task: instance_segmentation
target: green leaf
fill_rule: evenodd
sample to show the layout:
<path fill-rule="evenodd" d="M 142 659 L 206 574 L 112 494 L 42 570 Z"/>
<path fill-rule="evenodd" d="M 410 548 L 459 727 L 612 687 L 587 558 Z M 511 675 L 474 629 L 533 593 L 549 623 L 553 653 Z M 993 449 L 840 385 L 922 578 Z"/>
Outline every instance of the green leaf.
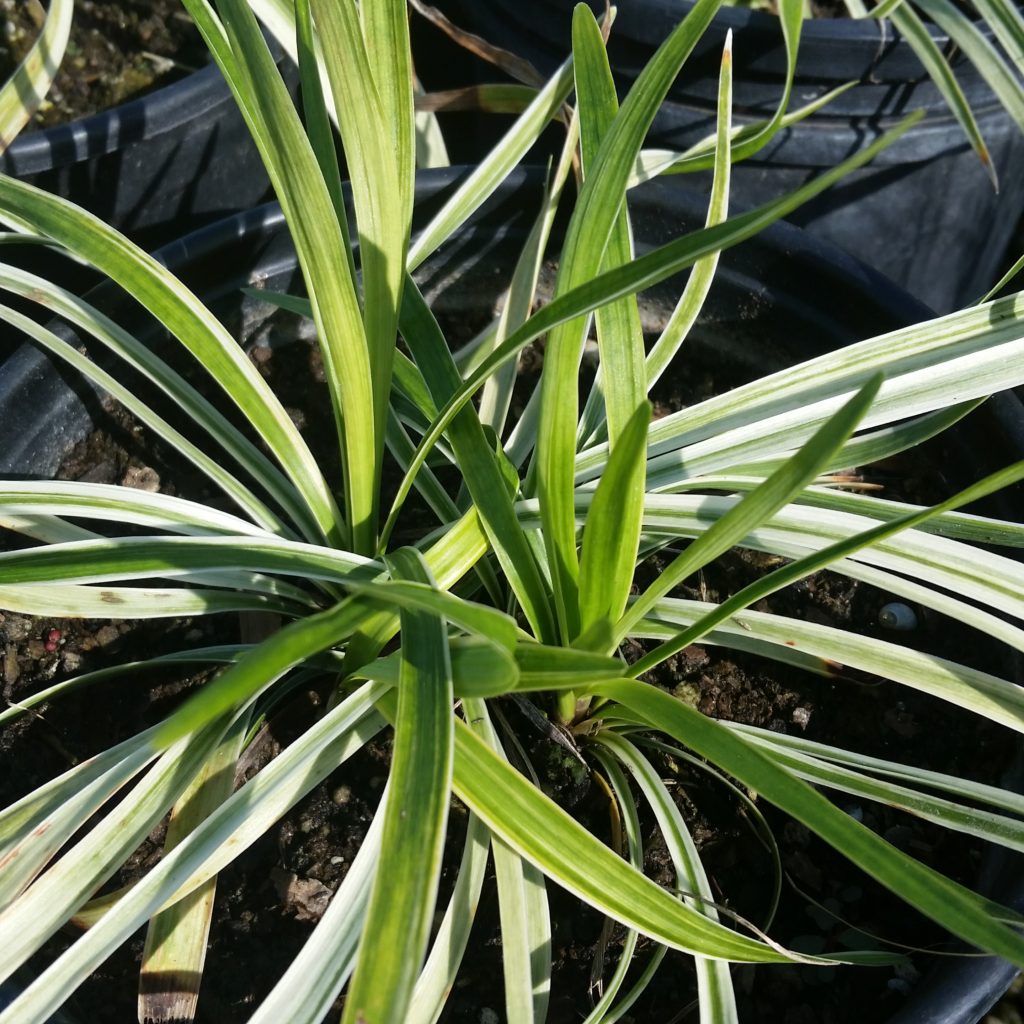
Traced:
<path fill-rule="evenodd" d="M 998 179 L 986 144 L 961 87 L 946 59 L 919 16 L 906 3 L 902 3 L 888 14 L 894 26 L 910 45 L 947 103 L 963 130 L 969 142 L 981 161 L 994 187 L 998 190 Z"/>
<path fill-rule="evenodd" d="M 140 619 L 166 618 L 175 616 L 202 615 L 229 612 L 269 612 L 291 617 L 309 610 L 308 604 L 302 606 L 270 594 L 242 593 L 197 588 L 181 589 L 97 587 L 53 584 L 40 586 L 16 586 L 0 585 L 0 605 L 5 611 L 37 616 L 103 619 L 115 615 Z"/>
<path fill-rule="evenodd" d="M 152 750 L 164 750 L 229 710 L 245 705 L 291 669 L 303 663 L 308 657 L 331 647 L 353 631 L 369 614 L 351 598 L 331 609 L 287 625 L 244 655 L 217 678 L 192 696 L 175 712 L 158 726 L 151 740 Z"/>
<path fill-rule="evenodd" d="M 0 176 L 0 212 L 10 219 L 33 226 L 34 230 L 51 238 L 116 281 L 169 329 L 209 372 L 266 442 L 310 511 L 301 524 L 308 535 L 320 530 L 323 536 L 335 535 L 339 516 L 331 494 L 309 450 L 277 398 L 233 338 L 202 303 L 165 268 L 124 237 L 97 218 L 62 199 L 11 178 Z"/>
<path fill-rule="evenodd" d="M 1024 66 L 1024 18 L 1015 4 L 1006 0 L 973 0 L 973 5 L 986 25 L 992 32 L 1007 52 L 1013 65 L 1018 69 Z"/>
<path fill-rule="evenodd" d="M 747 495 L 674 560 L 633 604 L 618 624 L 617 637 L 621 639 L 662 597 L 691 574 L 729 549 L 786 504 L 816 477 L 830 457 L 852 433 L 876 397 L 883 379 L 878 375 L 870 381 L 831 418 L 798 452 L 758 487 Z"/>
<path fill-rule="evenodd" d="M 6 979 L 49 937 L 56 932 L 123 863 L 167 813 L 217 746 L 228 725 L 228 721 L 221 720 L 167 750 L 119 803 L 115 806 L 59 859 L 37 878 L 21 896 L 5 910 L 0 920 L 0 937 L 5 953 L 0 969 L 0 980 Z"/>
<path fill-rule="evenodd" d="M 643 402 L 613 445 L 607 467 L 599 483 L 588 512 L 583 536 L 580 572 L 580 606 L 581 634 L 603 621 L 615 621 L 622 615 L 631 589 L 641 532 L 646 464 L 646 442 L 651 410 L 649 403 Z"/>
<path fill-rule="evenodd" d="M 366 595 L 382 604 L 410 610 L 427 611 L 442 615 L 461 628 L 477 635 L 496 647 L 509 651 L 515 646 L 519 631 L 514 619 L 510 615 L 490 607 L 461 599 L 432 585 L 403 580 L 368 583 L 349 583 L 353 590 Z"/>
<path fill-rule="evenodd" d="M 588 689 L 621 704 L 642 719 L 650 728 L 665 732 L 715 764 L 766 799 L 795 818 L 894 893 L 968 943 L 1024 965 L 1024 938 L 995 916 L 992 904 L 896 849 L 829 802 L 825 797 L 775 764 L 746 739 L 654 687 L 636 682 L 607 682 Z"/>
<path fill-rule="evenodd" d="M 495 329 L 493 340 L 481 354 L 481 358 L 504 342 L 511 332 L 521 327 L 527 320 L 535 301 L 538 281 L 546 249 L 555 220 L 559 201 L 576 159 L 580 120 L 575 115 L 570 123 L 555 172 L 546 189 L 541 209 L 520 252 L 508 291 L 508 295 Z M 480 421 L 490 424 L 498 435 L 502 436 L 517 376 L 517 365 L 510 360 L 485 382 L 480 399 Z M 539 394 L 535 389 L 513 428 L 506 451 L 515 466 L 520 466 L 535 442 L 535 435 L 530 428 L 534 415 L 529 409 L 536 410 Z M 527 450 L 517 449 L 516 437 L 530 435 Z"/>
<path fill-rule="evenodd" d="M 104 751 L 63 773 L 0 812 L 0 904 L 0 911 L 12 903 L 66 842 L 79 830 L 82 821 L 92 816 L 115 794 L 147 766 L 156 756 L 146 748 L 151 729 Z"/>
<path fill-rule="evenodd" d="M 368 554 L 374 550 L 378 471 L 376 449 L 383 446 L 383 430 L 375 430 L 372 366 L 353 279 L 348 244 L 315 154 L 249 5 L 243 0 L 225 0 L 221 5 L 232 58 L 226 59 L 215 53 L 223 72 L 249 116 L 254 135 L 284 213 L 309 293 L 339 440 L 347 516 L 346 528 L 331 538 L 334 543 Z M 187 7 L 199 24 L 200 0 L 187 0 Z"/>
<path fill-rule="evenodd" d="M 386 788 L 382 801 L 337 892 L 333 894 L 327 909 L 311 935 L 268 996 L 249 1020 L 248 1024 L 275 1024 L 285 1019 L 291 1024 L 322 1024 L 353 970 L 359 941 L 364 927 L 369 893 L 377 872 L 380 855 L 382 829 L 388 792 Z"/>
<path fill-rule="evenodd" d="M 676 355 L 694 325 L 710 289 L 718 265 L 719 253 L 714 253 L 695 262 L 682 293 L 664 329 L 647 356 L 646 370 L 648 391 L 652 388 Z M 732 120 L 732 30 L 728 33 L 721 66 L 718 97 L 716 146 L 714 158 L 714 171 L 706 222 L 707 227 L 722 223 L 727 219 L 731 173 L 731 157 L 729 143 Z"/>
<path fill-rule="evenodd" d="M 779 749 L 760 734 L 744 731 L 744 735 L 752 739 L 778 764 L 799 777 L 816 785 L 888 805 L 948 829 L 978 837 L 1019 852 L 1024 851 L 1024 825 L 1017 819 L 975 808 L 961 802 L 944 799 L 889 781 L 880 781 L 862 773 L 828 763 L 802 751 Z M 900 765 L 889 763 L 886 770 L 895 775 L 899 772 Z M 967 790 L 970 784 L 964 780 L 959 780 Z"/>
<path fill-rule="evenodd" d="M 331 710 L 207 818 L 192 834 L 141 878 L 119 901 L 116 913 L 106 913 L 15 1000 L 8 1012 L 30 1020 L 45 1020 L 120 945 L 162 907 L 181 899 L 215 874 L 265 833 L 271 824 L 379 732 L 384 723 L 373 707 L 386 687 L 369 683 Z M 191 736 L 183 748 L 202 757 L 203 747 Z M 187 766 L 178 758 L 178 772 L 184 772 Z"/>
<path fill-rule="evenodd" d="M 708 642 L 755 652 L 787 662 L 793 650 L 821 659 L 827 675 L 834 676 L 848 666 L 944 699 L 960 709 L 976 713 L 1016 731 L 1024 732 L 1024 691 L 1020 686 L 985 672 L 900 645 L 809 622 L 749 610 L 731 622 L 723 623 L 707 637 Z M 652 616 L 637 626 L 633 636 L 660 639 L 675 637 L 681 626 L 689 625 L 715 608 L 705 603 L 663 599 Z"/>
<path fill-rule="evenodd" d="M 346 1000 L 342 1024 L 383 1024 L 404 1019 L 425 956 L 437 893 L 448 813 L 453 757 L 452 677 L 444 618 L 434 614 L 403 610 L 401 617 L 402 640 L 400 678 L 392 760 L 389 776 L 390 794 L 385 806 L 381 854 L 370 897 L 355 969 Z M 428 586 L 434 584 L 420 553 L 402 548 L 387 559 L 394 578 Z"/>
<path fill-rule="evenodd" d="M 705 256 L 748 238 L 818 194 L 852 170 L 868 162 L 879 152 L 891 144 L 920 120 L 920 114 L 914 114 L 860 152 L 807 185 L 783 198 L 714 226 L 673 241 L 620 267 L 600 274 L 550 302 L 535 314 L 477 367 L 457 394 L 448 401 L 417 448 L 417 454 L 406 473 L 395 499 L 392 516 L 409 493 L 416 473 L 453 418 L 491 374 L 528 344 L 556 325 L 571 321 L 616 298 L 654 285 Z"/>
<path fill-rule="evenodd" d="M 218 442 L 258 479 L 299 524 L 308 516 L 299 498 L 279 470 L 212 406 L 133 338 L 84 303 L 78 303 L 90 315 L 69 317 L 83 326 L 165 390 L 173 401 L 189 411 L 195 423 L 217 438 Z M 139 398 L 134 389 L 100 367 L 75 347 L 26 316 L 4 305 L 0 305 L 0 316 L 98 385 L 171 446 L 180 451 L 257 523 L 266 529 L 286 536 L 289 532 L 275 513 L 243 483 Z M 49 286 L 39 278 L 32 287 L 36 298 Z M 61 301 L 51 306 L 67 316 Z"/>
<path fill-rule="evenodd" d="M 1009 68 L 1001 55 L 974 23 L 947 0 L 914 0 L 917 6 L 924 15 L 945 31 L 990 87 L 1020 131 L 1024 131 L 1024 92 L 1019 79 L 1021 64 L 1017 65 L 1016 72 Z M 1021 44 L 1019 13 L 1016 19 L 995 18 L 993 24 L 1007 28 L 1016 28 L 1018 32 L 1011 37 L 1019 52 Z"/>
<path fill-rule="evenodd" d="M 499 454 L 488 440 L 474 409 L 465 406 L 453 420 L 448 431 L 460 471 L 487 532 L 493 548 L 519 602 L 539 638 L 552 641 L 555 632 L 550 610 L 547 589 L 533 553 L 513 512 L 513 496 L 506 484 Z M 409 279 L 406 283 L 401 322 L 403 334 L 430 390 L 433 401 L 440 406 L 457 391 L 462 380 L 435 318 L 413 281 Z M 385 526 L 383 536 L 385 541 L 396 518 L 392 515 Z"/>
<path fill-rule="evenodd" d="M 51 0 L 42 30 L 15 71 L 0 89 L 0 153 L 7 149 L 43 101 L 63 59 L 70 34 L 73 11 L 73 0 Z"/>
<path fill-rule="evenodd" d="M 313 24 L 309 0 L 295 0 L 293 13 L 295 57 L 299 68 L 302 100 L 307 134 L 326 186 L 330 194 L 345 246 L 351 258 L 351 245 L 348 233 L 348 224 L 334 135 L 323 86 L 320 60 L 322 52 Z M 355 263 L 350 261 L 350 272 L 355 280 Z M 259 17 L 259 7 L 254 4 L 254 9 Z"/>
<path fill-rule="evenodd" d="M 603 993 L 583 1024 L 601 1024 L 606 1021 L 617 1021 L 643 990 L 667 951 L 667 947 L 658 945 L 647 966 L 628 996 L 612 1010 L 611 1009 L 632 965 L 639 935 L 635 929 L 628 929 L 624 938 L 618 962 L 612 976 L 603 986 Z M 638 808 L 625 775 L 619 763 L 607 749 L 596 744 L 590 749 L 602 767 L 611 786 L 627 839 L 629 861 L 636 870 L 643 870 L 644 852 Z"/>
<path fill-rule="evenodd" d="M 410 248 L 406 268 L 412 272 L 458 230 L 501 184 L 530 148 L 565 102 L 573 86 L 572 63 L 568 61 L 562 65 L 497 145 L 493 147 L 420 233 Z"/>
<path fill-rule="evenodd" d="M 712 169 L 716 163 L 717 137 L 716 132 L 682 153 L 669 150 L 647 149 L 641 151 L 629 183 L 631 188 L 662 174 L 673 174 Z M 779 123 L 779 129 L 787 128 L 806 119 L 858 84 L 854 82 L 847 82 L 784 115 Z M 735 145 L 760 134 L 768 125 L 770 121 L 755 121 L 730 129 L 730 142 Z"/>
<path fill-rule="evenodd" d="M 671 856 L 679 887 L 685 894 L 688 903 L 714 921 L 719 921 L 718 911 L 712 906 L 704 903 L 698 897 L 711 901 L 713 897 L 711 886 L 696 846 L 676 803 L 655 768 L 635 745 L 610 730 L 602 730 L 595 738 L 595 742 L 602 744 L 618 758 L 630 772 L 654 813 L 660 834 Z M 715 1024 L 739 1024 L 729 964 L 697 957 L 696 962 L 700 1019 Z"/>
<path fill-rule="evenodd" d="M 602 912 L 668 946 L 691 953 L 738 962 L 785 962 L 792 959 L 817 963 L 826 961 L 802 957 L 745 937 L 715 923 L 680 902 L 623 861 L 474 736 L 462 722 L 456 722 L 455 791 L 505 842 L 563 887 Z M 886 957 L 877 957 L 874 962 L 886 962 Z M 600 686 L 614 687 L 619 684 L 609 683 Z"/>
<path fill-rule="evenodd" d="M 815 742 L 800 737 L 775 733 L 753 727 L 731 723 L 730 727 L 745 733 L 756 741 L 763 741 L 775 746 L 809 755 L 818 759 L 868 772 L 892 777 L 905 784 L 935 789 L 979 803 L 987 804 L 1019 817 L 1024 815 L 1024 797 L 1010 790 L 980 783 L 958 776 L 925 770 L 914 766 L 892 762 Z"/>
<path fill-rule="evenodd" d="M 925 522 L 938 514 L 981 499 L 1024 478 L 1024 462 L 1020 462 L 962 491 L 946 501 L 927 509 L 911 512 L 823 548 L 813 554 L 797 560 L 760 578 L 723 601 L 718 608 L 678 636 L 649 652 L 633 666 L 634 675 L 639 675 L 698 640 L 715 626 L 773 593 L 861 549 Z"/>
<path fill-rule="evenodd" d="M 485 880 L 490 843 L 490 832 L 477 817 L 471 814 L 467 823 L 465 844 L 456 882 L 449 903 L 423 970 L 416 984 L 405 1024 L 435 1024 L 442 1011 L 444 1003 L 453 986 L 466 949 Z"/>
<path fill-rule="evenodd" d="M 595 322 L 601 365 L 586 405 L 604 409 L 613 445 L 646 398 L 644 339 L 636 296 L 626 296 L 595 311 Z M 590 172 L 597 159 L 601 143 L 618 112 L 619 106 L 602 34 L 595 20 L 582 14 L 573 20 L 575 78 L 581 137 L 580 153 L 584 176 Z M 627 205 L 623 200 L 610 233 L 601 269 L 610 269 L 628 262 L 634 256 Z M 580 437 L 587 437 L 585 416 L 580 428 Z"/>
<path fill-rule="evenodd" d="M 492 844 L 495 876 L 498 892 L 502 950 L 502 967 L 505 989 L 506 1019 L 524 1024 L 542 1024 L 546 1017 L 551 981 L 551 925 L 543 874 L 500 839 L 495 838 Z M 466 715 L 472 729 L 500 759 L 506 758 L 483 701 L 469 701 L 466 706 Z"/>
<path fill-rule="evenodd" d="M 668 37 L 638 77 L 622 107 L 603 136 L 600 148 L 580 191 L 567 231 L 554 289 L 556 300 L 594 277 L 600 269 L 625 194 L 628 177 L 648 129 L 676 74 L 712 19 L 722 0 L 698 0 L 688 15 Z M 534 462 L 537 494 L 544 523 L 543 538 L 548 557 L 560 630 L 565 642 L 579 634 L 578 577 L 579 572 L 572 499 L 578 411 L 577 374 L 587 323 L 584 316 L 557 322 L 548 334 L 541 381 L 540 418 Z M 599 34 L 592 12 L 583 4 L 574 10 L 574 46 Z"/>
<path fill-rule="evenodd" d="M 373 504 L 373 529 L 376 533 L 377 489 L 382 468 L 384 433 L 411 220 L 413 178 L 415 167 L 411 69 L 404 1 L 384 0 L 358 7 L 352 0 L 312 0 L 349 171 L 358 230 L 363 292 L 363 321 L 372 392 L 374 459 L 373 493 L 366 496 Z M 350 422 L 352 411 L 346 409 L 346 423 Z M 330 288 L 326 277 L 322 279 L 324 289 Z"/>
<path fill-rule="evenodd" d="M 266 536 L 266 531 L 241 518 L 207 505 L 174 496 L 121 486 L 71 481 L 11 481 L 1 480 L 0 485 L 0 508 L 5 514 L 22 513 L 33 516 L 66 516 L 144 526 L 154 529 L 198 535 L 213 534 Z"/>

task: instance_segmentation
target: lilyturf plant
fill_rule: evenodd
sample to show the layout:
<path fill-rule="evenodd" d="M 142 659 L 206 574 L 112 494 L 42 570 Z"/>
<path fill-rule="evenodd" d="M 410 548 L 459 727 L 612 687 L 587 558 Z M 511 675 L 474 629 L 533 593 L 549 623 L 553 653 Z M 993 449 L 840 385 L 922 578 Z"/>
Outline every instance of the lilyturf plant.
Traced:
<path fill-rule="evenodd" d="M 692 955 L 703 1022 L 737 1020 L 733 963 L 892 964 L 895 955 L 873 948 L 815 957 L 786 948 L 715 901 L 701 852 L 655 763 L 654 743 L 694 760 L 822 838 L 888 890 L 972 946 L 1024 966 L 1020 918 L 902 852 L 828 799 L 829 788 L 904 808 L 934 823 L 1020 851 L 1024 800 L 1013 792 L 712 719 L 641 676 L 696 641 L 741 648 L 810 672 L 835 662 L 932 695 L 1015 732 L 1024 731 L 1024 692 L 1014 682 L 892 642 L 748 608 L 825 567 L 972 626 L 989 641 L 1024 651 L 1020 566 L 989 546 L 1021 547 L 1024 527 L 957 510 L 1024 476 L 1016 464 L 929 509 L 829 487 L 830 473 L 897 454 L 958 421 L 994 391 L 1024 383 L 1024 296 L 1015 296 L 858 343 L 652 420 L 648 390 L 685 350 L 723 249 L 741 242 L 878 153 L 912 121 L 791 197 L 728 219 L 729 164 L 770 140 L 786 113 L 736 137 L 730 128 L 731 51 L 724 54 L 707 227 L 636 258 L 632 250 L 627 193 L 647 173 L 642 139 L 667 89 L 720 3 L 701 0 L 661 47 L 620 108 L 612 87 L 601 26 L 585 5 L 575 12 L 573 56 L 420 233 L 413 237 L 414 107 L 406 8 L 401 0 L 298 0 L 291 12 L 307 119 L 300 121 L 246 0 L 185 0 L 262 150 L 298 253 L 306 294 L 269 297 L 312 318 L 334 412 L 342 489 L 336 493 L 279 400 L 214 314 L 168 270 L 96 218 L 18 181 L 0 177 L 0 219 L 93 265 L 125 288 L 195 357 L 196 379 L 183 376 L 89 303 L 15 267 L 0 266 L 0 286 L 56 312 L 153 382 L 195 427 L 185 432 L 51 331 L 5 306 L 3 316 L 106 390 L 144 425 L 184 454 L 230 501 L 232 510 L 109 484 L 12 480 L 0 483 L 3 523 L 39 543 L 0 554 L 0 608 L 31 615 L 147 618 L 269 611 L 280 625 L 255 643 L 179 652 L 175 659 L 224 667 L 163 721 L 76 766 L 0 812 L 0 976 L 16 973 L 71 919 L 89 926 L 0 1012 L 0 1022 L 43 1022 L 131 934 L 147 925 L 140 1018 L 193 1018 L 218 873 L 342 763 L 390 728 L 393 750 L 385 793 L 359 852 L 308 941 L 250 1020 L 318 1023 L 343 992 L 345 1024 L 436 1021 L 461 967 L 491 858 L 498 891 L 507 1019 L 544 1021 L 550 996 L 552 929 L 547 887 L 553 882 L 626 930 L 588 1022 L 617 1020 L 645 990 L 668 948 Z M 574 93 L 573 127 L 494 326 L 470 351 L 453 354 L 414 273 L 485 202 Z M 579 823 L 509 761 L 495 711 L 514 697 L 608 784 L 621 817 L 626 857 Z M 268 709 L 299 673 L 325 675 L 334 693 L 321 718 L 236 790 L 233 769 Z M 678 598 L 677 588 L 736 545 L 779 555 L 778 567 L 719 604 Z M 664 333 L 645 345 L 636 294 L 688 267 L 690 275 Z M 534 295 L 558 205 L 568 203 L 578 135 L 582 176 L 561 248 L 552 300 L 535 309 Z M 170 812 L 164 856 L 129 889 L 95 896 Z M 0 712 L 3 723 L 113 673 L 143 678 L 164 658 L 68 679 Z M 678 878 L 672 891 L 645 876 L 639 815 L 653 813 Z M 460 864 L 446 905 L 437 895 L 452 797 L 470 812 Z M 518 353 L 545 338 L 541 381 L 514 424 L 508 415 Z M 391 540 L 413 488 L 437 524 L 403 547 Z M 585 402 L 578 397 L 579 360 L 593 323 L 601 368 Z M 158 1007 L 146 995 L 145 978 L 174 970 L 189 983 Z M 356 220 L 348 226 L 331 119 L 342 138 Z M 403 477 L 393 501 L 382 500 L 384 467 L 396 463 Z M 636 571 L 656 554 L 664 560 L 652 581 Z M 450 464 L 464 487 L 458 494 L 441 483 Z M 227 401 L 245 418 L 246 431 L 221 411 Z M 271 21 L 289 9 L 254 3 Z"/>

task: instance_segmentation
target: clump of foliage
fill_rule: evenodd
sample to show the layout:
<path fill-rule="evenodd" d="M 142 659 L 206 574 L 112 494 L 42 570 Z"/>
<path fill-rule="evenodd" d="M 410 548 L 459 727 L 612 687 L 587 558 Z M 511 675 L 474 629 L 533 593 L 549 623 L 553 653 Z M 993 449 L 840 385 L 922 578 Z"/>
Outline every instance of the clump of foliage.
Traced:
<path fill-rule="evenodd" d="M 233 504 L 231 513 L 185 499 L 92 483 L 0 482 L 0 513 L 42 544 L 0 554 L 0 608 L 94 618 L 121 606 L 138 619 L 257 609 L 279 615 L 282 626 L 260 642 L 180 655 L 230 664 L 164 721 L 71 769 L 0 813 L 0 943 L 5 977 L 17 970 L 72 916 L 92 925 L 26 988 L 0 1021 L 43 1021 L 129 936 L 149 922 L 143 976 L 175 963 L 187 979 L 172 1015 L 193 1015 L 217 873 L 341 763 L 390 726 L 394 750 L 385 796 L 358 855 L 308 942 L 251 1019 L 318 1022 L 345 989 L 345 1024 L 436 1021 L 461 965 L 490 856 L 498 883 L 508 1019 L 543 1021 L 548 1006 L 551 938 L 547 879 L 627 928 L 619 961 L 588 1021 L 616 1020 L 647 986 L 666 948 L 693 954 L 703 1021 L 736 1020 L 730 963 L 892 963 L 875 949 L 817 958 L 788 949 L 720 911 L 696 846 L 652 759 L 652 744 L 669 744 L 779 807 L 901 898 L 972 945 L 1024 965 L 1019 918 L 893 847 L 830 801 L 821 788 L 836 787 L 1017 850 L 1024 846 L 1019 795 L 715 720 L 638 677 L 697 640 L 748 647 L 804 670 L 835 661 L 929 693 L 1017 732 L 1024 730 L 1024 694 L 1013 682 L 868 636 L 747 610 L 751 604 L 828 566 L 968 624 L 993 641 L 1024 651 L 1019 565 L 979 544 L 1022 545 L 1024 527 L 956 510 L 1024 475 L 1018 464 L 928 509 L 823 487 L 830 472 L 895 454 L 959 420 L 995 389 L 1024 383 L 1021 295 L 846 347 L 651 422 L 648 389 L 677 358 L 706 298 L 720 250 L 749 237 L 870 158 L 911 122 L 791 197 L 727 220 L 729 165 L 772 139 L 786 113 L 738 136 L 731 131 L 731 52 L 724 52 L 707 227 L 636 258 L 632 252 L 627 191 L 655 169 L 642 140 L 667 89 L 720 3 L 703 0 L 667 39 L 619 108 L 599 24 L 585 5 L 575 15 L 573 57 L 537 95 L 501 142 L 414 239 L 411 235 L 415 151 L 413 85 L 404 0 L 298 0 L 293 11 L 307 122 L 301 123 L 246 0 L 186 0 L 262 151 L 294 239 L 307 294 L 274 299 L 313 318 L 333 406 L 343 489 L 336 495 L 285 409 L 224 327 L 173 274 L 94 217 L 18 181 L 0 178 L 0 218 L 69 251 L 121 284 L 179 340 L 252 429 L 241 431 L 192 383 L 96 309 L 38 277 L 0 266 L 1 286 L 53 309 L 153 381 L 196 428 L 186 433 L 47 329 L 10 309 L 3 315 L 97 382 L 151 429 L 183 452 Z M 492 194 L 575 91 L 573 126 L 495 326 L 467 360 L 457 362 L 413 274 Z M 612 789 L 621 812 L 627 857 L 605 845 L 509 763 L 490 711 L 507 694 L 529 703 Z M 321 719 L 234 793 L 233 767 L 267 708 L 301 671 L 334 679 L 334 699 Z M 676 587 L 737 544 L 781 555 L 783 565 L 718 605 L 673 597 Z M 583 166 L 550 303 L 533 312 L 538 272 L 577 149 Z M 173 808 L 164 857 L 131 888 L 97 907 L 92 897 Z M 692 272 L 663 334 L 646 350 L 635 294 L 687 267 Z M 470 811 L 462 860 L 447 907 L 437 906 L 442 851 L 453 793 Z M 645 876 L 638 816 L 645 803 L 656 818 L 678 878 L 671 893 Z M 506 422 L 517 354 L 546 338 L 541 379 L 523 417 Z M 437 518 L 437 528 L 409 547 L 390 542 L 413 487 Z M 359 262 L 352 255 L 331 119 L 336 118 L 351 179 Z M 577 373 L 592 320 L 602 368 L 581 409 Z M 98 677 L 67 681 L 0 715 L 3 722 Z M 654 581 L 634 592 L 638 563 L 675 551 Z M 382 474 L 391 459 L 405 476 L 391 507 L 382 504 Z M 625 987 L 639 936 L 652 938 L 658 951 Z M 455 467 L 465 493 L 447 491 L 433 470 L 439 458 Z M 620 653 L 627 638 L 644 641 L 646 653 L 630 664 Z"/>

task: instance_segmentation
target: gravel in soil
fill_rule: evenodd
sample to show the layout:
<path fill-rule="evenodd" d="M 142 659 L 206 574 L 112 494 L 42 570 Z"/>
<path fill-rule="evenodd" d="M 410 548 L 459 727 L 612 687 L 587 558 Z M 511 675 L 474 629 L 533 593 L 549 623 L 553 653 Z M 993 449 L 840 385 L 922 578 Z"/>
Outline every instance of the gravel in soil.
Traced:
<path fill-rule="evenodd" d="M 45 102 L 24 130 L 49 127 L 112 108 L 177 79 L 208 63 L 208 54 L 198 31 L 179 0 L 75 0 L 71 34 L 62 64 Z M 0 80 L 10 75 L 27 53 L 41 28 L 44 12 L 39 0 L 0 0 L 3 34 L 0 43 Z"/>

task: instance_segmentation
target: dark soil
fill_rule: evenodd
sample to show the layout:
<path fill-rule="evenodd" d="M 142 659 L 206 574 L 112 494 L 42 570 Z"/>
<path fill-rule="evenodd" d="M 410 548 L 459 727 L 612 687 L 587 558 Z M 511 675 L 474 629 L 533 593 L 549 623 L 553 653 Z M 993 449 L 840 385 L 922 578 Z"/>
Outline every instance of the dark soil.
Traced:
<path fill-rule="evenodd" d="M 204 42 L 179 0 L 75 0 L 71 35 L 60 70 L 44 103 L 25 130 L 65 123 L 92 113 L 103 111 L 176 80 L 204 65 L 209 60 Z M 6 78 L 20 63 L 38 34 L 42 9 L 36 0 L 0 0 L 0 13 L 4 19 L 0 55 L 0 76 Z"/>
<path fill-rule="evenodd" d="M 245 1020 L 270 989 L 322 915 L 364 838 L 388 772 L 389 740 L 386 732 L 317 787 L 220 875 L 198 1021 L 221 1024 Z M 916 692 L 839 668 L 827 679 L 733 651 L 701 644 L 686 650 L 651 674 L 650 681 L 714 716 L 845 745 L 866 752 L 996 783 L 1014 748 L 1006 733 Z M 890 943 L 946 950 L 948 939 L 879 889 L 801 827 L 759 804 L 779 843 L 785 873 L 783 908 L 770 929 L 774 938 L 811 953 Z M 166 675 L 122 678 L 57 701 L 0 732 L 0 758 L 16 768 L 0 781 L 5 803 L 81 759 L 160 719 L 209 674 L 167 670 Z M 107 664 L 236 638 L 237 624 L 232 617 L 188 619 L 169 623 L 52 621 L 7 614 L 0 623 L 4 696 L 13 702 L 56 680 Z M 738 968 L 736 974 L 741 1017 L 748 1024 L 874 1024 L 890 1017 L 930 959 L 916 955 L 908 969 Z M 673 755 L 652 751 L 702 852 L 718 900 L 757 925 L 765 924 L 773 866 L 746 810 L 719 780 Z M 61 470 L 64 476 L 200 496 L 203 490 L 177 457 L 114 408 L 108 423 L 70 453 Z M 553 885 L 549 885 L 554 935 L 551 1024 L 574 1024 L 585 1016 L 603 920 Z M 514 702 L 501 700 L 495 710 L 515 735 L 544 788 L 599 837 L 611 840 L 608 800 L 579 764 L 533 727 Z M 467 958 L 441 1020 L 448 1022 L 499 1022 L 504 1019 L 497 901 L 492 877 L 485 887 Z M 334 425 L 316 396 L 324 389 L 316 350 L 299 346 L 282 359 L 278 339 L 289 331 L 286 323 L 250 344 L 250 357 L 281 394 L 308 439 L 330 446 Z M 893 596 L 824 572 L 757 608 L 883 637 L 877 610 Z M 975 882 L 982 851 L 974 844 L 884 808 L 840 796 L 837 803 L 900 847 L 968 884 Z M 134 1019 L 138 965 L 145 934 L 139 932 L 77 991 L 68 1005 L 81 1021 L 118 1023 Z M 696 1020 L 692 963 L 682 955 L 670 954 L 652 984 L 624 1021 Z M 328 691 L 313 685 L 290 694 L 247 754 L 241 777 L 248 777 L 318 718 Z M 939 469 L 949 458 L 939 443 L 924 458 L 871 468 L 887 496 L 926 501 L 953 488 Z M 679 590 L 679 596 L 717 601 L 767 570 L 770 558 L 735 550 Z M 899 637 L 924 650 L 962 660 L 967 649 L 978 667 L 1008 672 L 971 634 L 919 611 L 919 630 Z M 656 406 L 664 413 L 739 381 L 690 358 L 688 372 L 659 387 Z M 675 874 L 649 813 L 642 818 L 650 876 L 672 888 Z M 161 827 L 109 883 L 109 889 L 129 883 L 160 858 Z M 441 905 L 455 878 L 466 811 L 455 802 L 447 848 Z M 623 936 L 614 929 L 596 971 L 610 975 Z M 36 970 L 71 941 L 74 931 L 56 936 L 32 966 Z M 653 949 L 641 941 L 632 979 Z M 466 321 L 453 331 L 469 337 L 477 325 Z M 653 558 L 644 573 L 656 573 L 663 562 Z"/>

